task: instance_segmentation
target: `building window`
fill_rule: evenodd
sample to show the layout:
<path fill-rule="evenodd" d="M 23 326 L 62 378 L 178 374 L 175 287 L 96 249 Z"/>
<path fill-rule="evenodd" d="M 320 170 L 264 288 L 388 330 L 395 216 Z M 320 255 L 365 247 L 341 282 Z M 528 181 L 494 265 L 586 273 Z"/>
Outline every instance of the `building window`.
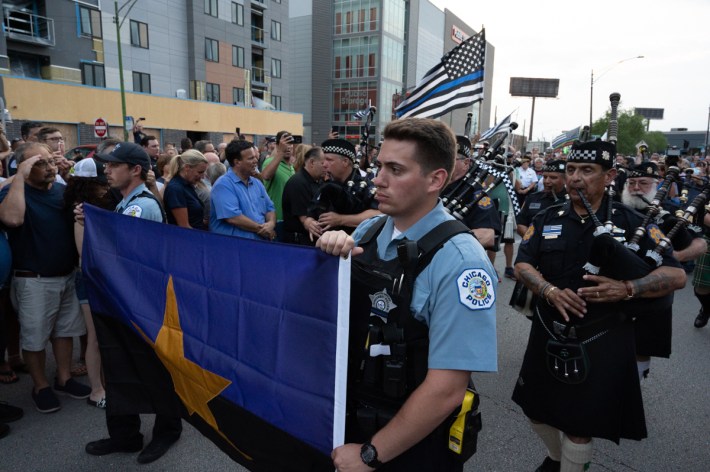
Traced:
<path fill-rule="evenodd" d="M 218 0 L 204 0 L 204 13 L 211 16 L 216 17 L 218 17 Z"/>
<path fill-rule="evenodd" d="M 281 78 L 282 74 L 281 73 L 281 60 L 271 58 L 271 76 L 274 78 Z"/>
<path fill-rule="evenodd" d="M 237 87 L 233 88 L 233 103 L 236 105 L 244 105 L 245 103 L 245 89 L 243 88 L 235 88 Z"/>
<path fill-rule="evenodd" d="M 131 45 L 147 49 L 149 48 L 148 28 L 148 24 L 140 22 L 134 20 L 130 20 Z"/>
<path fill-rule="evenodd" d="M 205 38 L 205 48 L 206 46 L 205 55 L 205 60 L 213 62 L 219 62 L 219 42 L 216 40 L 208 38 Z"/>
<path fill-rule="evenodd" d="M 235 67 L 244 68 L 245 55 L 244 54 L 244 48 L 237 46 L 232 46 L 232 65 Z"/>
<path fill-rule="evenodd" d="M 101 13 L 100 11 L 81 6 L 79 8 L 79 27 L 81 36 L 96 38 L 102 38 Z"/>
<path fill-rule="evenodd" d="M 282 97 L 278 96 L 272 95 L 271 100 L 271 104 L 273 105 L 276 110 L 282 110 L 282 100 L 281 102 Z"/>
<path fill-rule="evenodd" d="M 275 3 L 281 4 L 283 2 L 280 0 L 274 0 Z"/>
<path fill-rule="evenodd" d="M 219 84 L 210 83 L 206 83 L 206 100 L 212 102 L 220 102 L 220 88 Z"/>
<path fill-rule="evenodd" d="M 86 85 L 98 87 L 105 87 L 105 79 L 104 64 L 81 62 L 82 78 L 82 83 Z"/>
<path fill-rule="evenodd" d="M 133 91 L 143 93 L 151 93 L 150 74 L 138 72 L 133 71 Z"/>
<path fill-rule="evenodd" d="M 271 22 L 271 39 L 275 40 L 276 41 L 281 41 L 281 23 L 277 21 L 273 20 Z"/>
<path fill-rule="evenodd" d="M 242 26 L 244 25 L 244 6 L 238 3 L 232 2 L 231 6 L 232 12 L 232 23 Z"/>

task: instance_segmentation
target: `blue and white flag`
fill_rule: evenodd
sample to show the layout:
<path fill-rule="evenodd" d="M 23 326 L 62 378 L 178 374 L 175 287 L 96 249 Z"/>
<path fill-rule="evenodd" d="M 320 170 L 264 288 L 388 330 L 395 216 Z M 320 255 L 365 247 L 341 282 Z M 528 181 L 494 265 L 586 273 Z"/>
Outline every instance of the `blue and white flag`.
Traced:
<path fill-rule="evenodd" d="M 367 116 L 370 110 L 370 106 L 366 108 L 357 112 L 352 115 L 352 119 L 355 120 L 361 120 Z"/>
<path fill-rule="evenodd" d="M 485 29 L 477 34 L 470 37 L 443 56 L 440 63 L 427 72 L 425 76 L 407 98 L 396 108 L 395 113 L 398 118 L 414 117 L 429 118 L 436 118 L 458 108 L 465 107 L 483 99 L 484 93 L 484 70 L 486 45 L 485 36 Z"/>
<path fill-rule="evenodd" d="M 575 140 L 579 139 L 580 134 L 583 127 L 579 125 L 579 127 L 573 129 L 565 132 L 553 139 L 551 143 L 551 147 L 555 150 L 563 148 L 572 145 Z"/>
<path fill-rule="evenodd" d="M 252 470 L 299 470 L 332 471 L 331 450 L 344 442 L 345 403 L 350 282 L 350 260 L 329 256 L 313 248 L 250 240 L 187 229 L 107 212 L 85 204 L 85 231 L 82 260 L 91 308 L 96 316 L 127 332 L 129 337 L 143 339 L 160 360 L 147 372 L 148 359 L 129 362 L 141 382 L 123 397 L 119 387 L 127 382 L 124 376 L 119 384 L 111 384 L 112 376 L 108 375 L 110 398 L 140 399 L 169 387 L 185 406 L 184 417 L 237 462 Z"/>
<path fill-rule="evenodd" d="M 494 136 L 499 133 L 505 132 L 509 132 L 511 129 L 510 125 L 512 113 L 505 118 L 493 127 L 489 129 L 480 135 L 479 141 L 491 139 Z"/>

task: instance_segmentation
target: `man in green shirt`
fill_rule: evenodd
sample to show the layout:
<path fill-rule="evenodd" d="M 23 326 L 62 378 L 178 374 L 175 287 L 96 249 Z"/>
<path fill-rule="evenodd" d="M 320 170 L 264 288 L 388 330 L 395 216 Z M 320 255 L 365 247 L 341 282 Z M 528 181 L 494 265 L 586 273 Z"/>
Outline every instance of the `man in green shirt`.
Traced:
<path fill-rule="evenodd" d="M 274 154 L 266 159 L 264 162 L 261 174 L 268 194 L 274 204 L 275 208 L 277 224 L 277 235 L 283 222 L 282 197 L 284 188 L 289 178 L 294 175 L 295 171 L 291 163 L 291 159 L 293 154 L 293 136 L 287 131 L 279 131 L 276 136 L 277 147 Z"/>

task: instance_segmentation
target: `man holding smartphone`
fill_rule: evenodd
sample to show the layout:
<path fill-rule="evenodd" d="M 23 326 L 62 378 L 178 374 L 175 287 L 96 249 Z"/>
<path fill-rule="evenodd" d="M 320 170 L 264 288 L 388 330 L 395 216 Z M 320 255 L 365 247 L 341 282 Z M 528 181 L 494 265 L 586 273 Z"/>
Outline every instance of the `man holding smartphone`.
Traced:
<path fill-rule="evenodd" d="M 276 229 L 278 239 L 281 240 L 281 228 L 283 224 L 283 210 L 282 203 L 283 191 L 286 183 L 295 173 L 291 160 L 293 155 L 294 137 L 289 131 L 279 131 L 276 136 L 276 152 L 265 160 L 263 166 L 261 173 L 268 195 L 274 204 L 275 208 L 277 224 Z"/>

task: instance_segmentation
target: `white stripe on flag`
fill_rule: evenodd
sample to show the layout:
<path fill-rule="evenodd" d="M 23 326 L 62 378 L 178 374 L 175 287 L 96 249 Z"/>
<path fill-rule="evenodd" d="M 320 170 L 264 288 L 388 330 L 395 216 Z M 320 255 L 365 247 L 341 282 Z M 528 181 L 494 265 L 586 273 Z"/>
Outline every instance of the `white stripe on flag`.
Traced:
<path fill-rule="evenodd" d="M 351 274 L 351 256 L 346 259 L 340 258 L 338 277 L 338 307 L 336 343 L 335 366 L 333 429 L 333 449 L 344 444 L 347 389 L 348 355 L 349 323 Z"/>

